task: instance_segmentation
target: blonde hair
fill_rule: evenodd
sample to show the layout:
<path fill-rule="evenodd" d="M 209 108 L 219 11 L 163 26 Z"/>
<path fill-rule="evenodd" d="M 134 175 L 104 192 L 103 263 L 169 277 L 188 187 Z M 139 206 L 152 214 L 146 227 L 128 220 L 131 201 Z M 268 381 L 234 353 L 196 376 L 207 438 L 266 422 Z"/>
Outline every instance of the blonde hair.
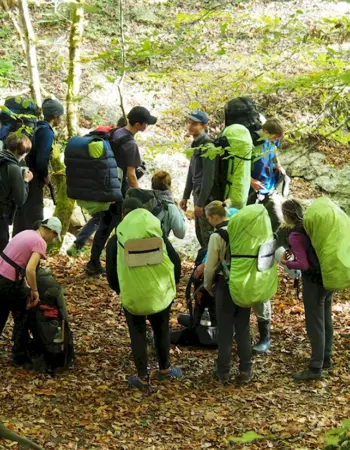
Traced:
<path fill-rule="evenodd" d="M 227 198 L 224 202 L 216 200 L 211 202 L 205 207 L 205 211 L 208 216 L 210 216 L 217 215 L 217 216 L 225 218 L 227 215 L 229 206 L 230 208 L 230 202 Z"/>
<path fill-rule="evenodd" d="M 172 189 L 171 188 L 171 176 L 167 171 L 163 170 L 158 170 L 153 174 L 151 182 L 152 182 L 152 189 L 157 190 L 163 191 Z"/>

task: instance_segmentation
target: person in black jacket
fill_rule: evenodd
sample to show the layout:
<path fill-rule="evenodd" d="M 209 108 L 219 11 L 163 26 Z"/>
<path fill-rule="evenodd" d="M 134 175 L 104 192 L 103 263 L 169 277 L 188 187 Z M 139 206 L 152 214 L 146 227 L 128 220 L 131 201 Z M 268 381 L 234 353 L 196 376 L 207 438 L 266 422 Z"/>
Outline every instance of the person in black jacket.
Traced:
<path fill-rule="evenodd" d="M 10 133 L 5 142 L 5 149 L 0 152 L 0 253 L 5 248 L 9 241 L 9 227 L 12 223 L 17 208 L 21 208 L 26 201 L 28 194 L 28 184 L 33 178 L 33 174 L 26 168 L 20 167 L 19 163 L 31 149 L 32 145 L 30 139 L 24 134 L 20 134 Z"/>
<path fill-rule="evenodd" d="M 51 99 L 45 99 L 42 105 L 44 120 L 38 122 L 32 138 L 32 151 L 26 159 L 29 169 L 33 172 L 34 177 L 29 186 L 28 198 L 23 207 L 19 209 L 15 217 L 13 235 L 28 229 L 32 229 L 34 223 L 43 220 L 44 216 L 44 186 L 50 184 L 50 179 L 48 175 L 50 159 L 55 136 L 53 128 L 57 127 L 60 123 L 64 110 L 63 106 L 57 100 Z"/>
<path fill-rule="evenodd" d="M 205 153 L 205 146 L 211 142 L 207 134 L 208 119 L 207 114 L 200 110 L 192 112 L 189 117 L 189 132 L 193 137 L 193 141 L 191 146 L 194 150 L 190 163 L 183 198 L 180 203 L 180 208 L 187 211 L 187 202 L 193 192 L 196 234 L 201 247 L 206 247 L 209 241 L 210 233 L 213 229 L 205 217 L 204 208 L 210 201 L 214 200 L 212 194 L 215 178 L 215 161 L 201 156 Z"/>

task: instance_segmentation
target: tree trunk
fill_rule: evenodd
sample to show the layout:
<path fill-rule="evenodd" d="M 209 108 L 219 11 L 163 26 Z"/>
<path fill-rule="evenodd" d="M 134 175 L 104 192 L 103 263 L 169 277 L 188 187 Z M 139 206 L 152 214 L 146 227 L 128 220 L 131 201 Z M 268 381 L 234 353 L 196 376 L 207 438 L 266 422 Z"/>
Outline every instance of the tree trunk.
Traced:
<path fill-rule="evenodd" d="M 61 160 L 61 149 L 59 145 L 54 145 L 51 157 L 51 166 L 53 170 L 53 176 L 55 181 L 55 185 L 57 190 L 56 207 L 54 212 L 54 216 L 58 217 L 62 223 L 62 238 L 68 230 L 70 222 L 71 217 L 75 206 L 75 201 L 68 198 L 67 193 L 65 167 Z M 56 243 L 54 249 L 58 250 L 61 246 L 63 241 Z"/>
<path fill-rule="evenodd" d="M 67 125 L 69 138 L 77 134 L 78 128 L 78 105 L 77 98 L 79 93 L 80 87 L 81 66 L 80 63 L 80 47 L 83 35 L 84 19 L 84 9 L 82 6 L 81 0 L 77 0 L 77 2 L 72 5 L 73 10 L 72 15 L 71 27 L 69 41 L 69 64 L 67 82 L 67 94 L 66 98 L 67 106 Z"/>
<path fill-rule="evenodd" d="M 20 26 L 17 20 L 16 14 L 18 13 L 17 5 L 12 4 L 12 3 L 7 0 L 0 0 L 0 4 L 5 10 L 8 14 L 11 19 L 16 30 L 19 35 L 20 41 L 24 56 L 26 53 L 26 47 L 24 37 Z"/>
<path fill-rule="evenodd" d="M 19 16 L 21 21 L 24 39 L 25 40 L 26 52 L 25 52 L 29 74 L 30 87 L 32 98 L 40 107 L 42 103 L 40 87 L 40 79 L 38 67 L 35 40 L 35 36 L 30 17 L 28 5 L 27 0 L 20 0 L 18 3 L 19 12 Z"/>

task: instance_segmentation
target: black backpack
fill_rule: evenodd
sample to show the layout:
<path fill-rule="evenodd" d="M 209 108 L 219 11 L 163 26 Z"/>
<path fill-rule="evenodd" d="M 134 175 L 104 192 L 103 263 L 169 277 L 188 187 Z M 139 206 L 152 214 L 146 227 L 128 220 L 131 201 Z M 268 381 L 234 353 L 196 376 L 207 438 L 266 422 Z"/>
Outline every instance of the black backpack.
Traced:
<path fill-rule="evenodd" d="M 40 109 L 32 100 L 22 97 L 11 97 L 6 100 L 4 106 L 0 106 L 0 121 L 1 125 L 0 132 L 0 140 L 4 141 L 10 132 L 14 132 L 23 127 L 25 131 L 30 137 L 32 135 L 35 128 L 40 111 Z"/>
<path fill-rule="evenodd" d="M 144 208 L 146 209 L 159 219 L 161 222 L 162 228 L 163 226 L 166 212 L 168 211 L 168 205 L 173 202 L 169 200 L 167 201 L 160 197 L 156 190 L 149 190 L 137 188 L 130 188 L 126 193 L 126 198 L 138 198 L 141 202 Z"/>
<path fill-rule="evenodd" d="M 249 130 L 253 140 L 254 146 L 256 145 L 256 141 L 257 137 L 256 132 L 262 128 L 262 124 L 259 112 L 254 102 L 250 97 L 245 96 L 243 97 L 238 97 L 227 102 L 224 107 L 225 113 L 225 128 L 230 125 L 236 124 L 240 124 L 244 126 Z"/>
<path fill-rule="evenodd" d="M 39 268 L 37 272 L 37 282 L 40 299 L 40 304 L 29 311 L 29 319 L 30 327 L 33 337 L 33 341 L 31 351 L 31 357 L 34 369 L 41 372 L 52 371 L 58 368 L 68 368 L 72 363 L 74 359 L 74 351 L 73 336 L 71 332 L 67 318 L 66 306 L 62 288 L 51 273 L 47 270 Z M 49 308 L 54 308 L 59 311 L 57 317 L 51 317 Z"/>

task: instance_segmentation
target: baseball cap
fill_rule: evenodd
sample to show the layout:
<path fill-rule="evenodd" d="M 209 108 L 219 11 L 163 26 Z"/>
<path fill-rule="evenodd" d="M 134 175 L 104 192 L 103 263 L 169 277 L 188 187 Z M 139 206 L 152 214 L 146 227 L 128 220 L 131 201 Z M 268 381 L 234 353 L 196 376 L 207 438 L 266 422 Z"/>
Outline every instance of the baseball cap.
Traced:
<path fill-rule="evenodd" d="M 61 240 L 62 224 L 60 220 L 56 217 L 52 217 L 48 219 L 47 219 L 42 222 L 42 226 L 46 228 L 56 232 L 58 236 L 58 239 Z"/>
<path fill-rule="evenodd" d="M 194 110 L 196 111 L 192 111 L 189 116 L 188 116 L 190 120 L 201 123 L 206 124 L 208 123 L 208 117 L 204 111 L 198 110 Z"/>
<path fill-rule="evenodd" d="M 130 110 L 127 117 L 130 122 L 137 123 L 147 123 L 148 125 L 152 125 L 156 124 L 157 120 L 157 118 L 151 115 L 149 111 L 145 108 L 140 106 L 136 106 Z"/>

